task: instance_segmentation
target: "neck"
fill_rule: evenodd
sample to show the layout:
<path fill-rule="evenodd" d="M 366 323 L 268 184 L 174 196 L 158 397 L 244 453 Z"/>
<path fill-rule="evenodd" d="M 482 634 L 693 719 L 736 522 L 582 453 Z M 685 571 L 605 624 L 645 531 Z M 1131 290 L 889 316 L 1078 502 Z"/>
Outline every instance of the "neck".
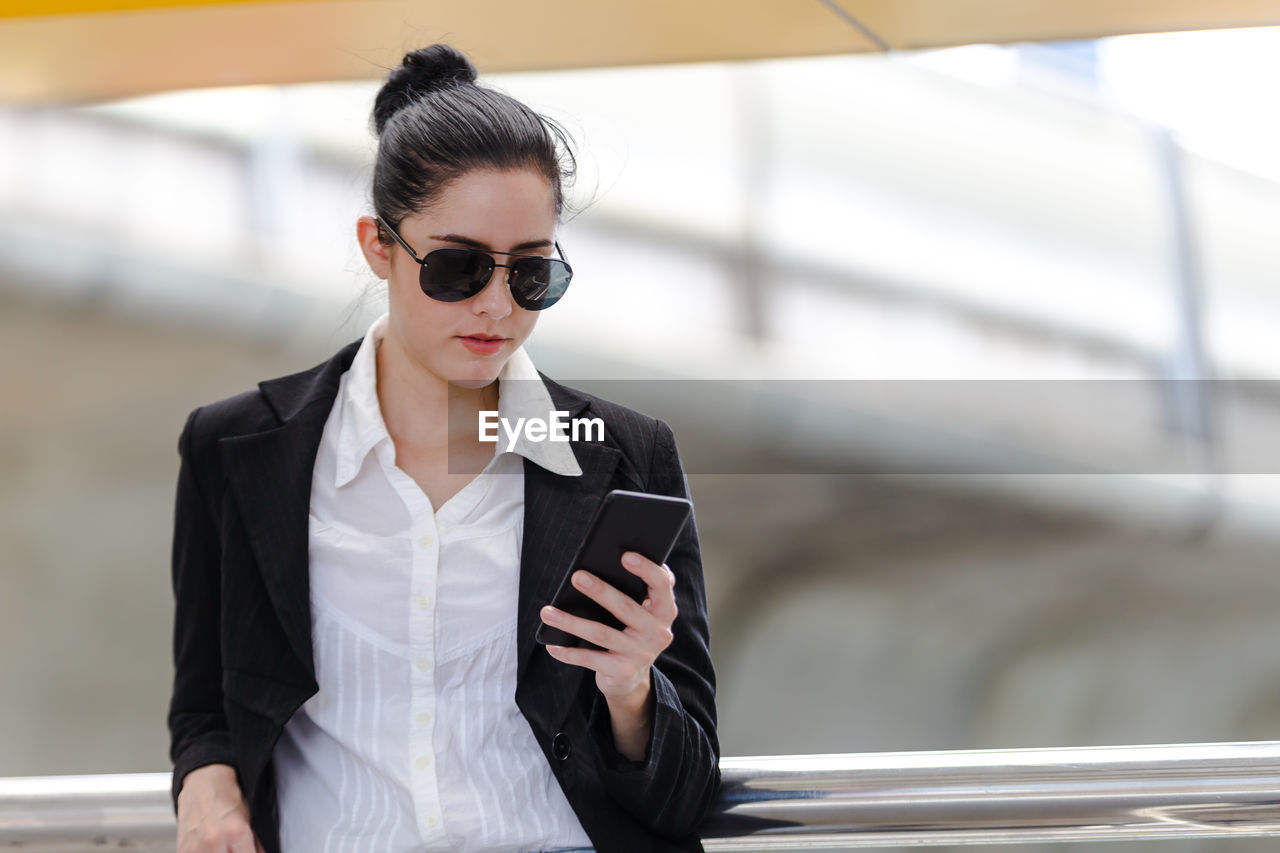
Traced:
<path fill-rule="evenodd" d="M 388 432 L 396 445 L 404 442 L 417 447 L 443 447 L 450 444 L 474 444 L 478 441 L 477 420 L 480 410 L 498 410 L 499 384 L 496 379 L 481 387 L 467 387 L 445 381 L 414 361 L 389 332 L 377 348 L 375 356 L 378 400 Z"/>

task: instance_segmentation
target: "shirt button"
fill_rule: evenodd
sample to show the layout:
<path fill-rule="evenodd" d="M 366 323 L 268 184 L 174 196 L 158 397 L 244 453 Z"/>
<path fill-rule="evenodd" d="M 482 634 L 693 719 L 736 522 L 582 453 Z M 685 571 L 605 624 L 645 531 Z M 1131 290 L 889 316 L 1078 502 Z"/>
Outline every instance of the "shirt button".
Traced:
<path fill-rule="evenodd" d="M 426 549 L 431 547 L 434 543 L 434 538 L 429 534 L 424 534 L 419 538 L 418 543 L 421 548 Z"/>
<path fill-rule="evenodd" d="M 421 724 L 425 724 L 429 723 L 431 719 L 431 713 L 424 711 L 419 713 L 418 713 L 416 718 L 417 722 Z"/>
<path fill-rule="evenodd" d="M 438 816 L 433 813 L 427 815 L 426 822 L 429 827 L 434 827 L 438 824 L 439 820 Z"/>
<path fill-rule="evenodd" d="M 415 766 L 419 769 L 423 769 L 427 767 L 430 762 L 430 758 L 424 755 L 416 759 Z"/>
<path fill-rule="evenodd" d="M 431 666 L 431 660 L 425 657 L 421 657 L 417 659 L 416 664 L 418 669 L 423 672 L 427 672 Z"/>
<path fill-rule="evenodd" d="M 425 595 L 418 596 L 417 603 L 418 607 L 423 610 L 428 610 L 431 606 L 431 600 L 429 596 Z"/>

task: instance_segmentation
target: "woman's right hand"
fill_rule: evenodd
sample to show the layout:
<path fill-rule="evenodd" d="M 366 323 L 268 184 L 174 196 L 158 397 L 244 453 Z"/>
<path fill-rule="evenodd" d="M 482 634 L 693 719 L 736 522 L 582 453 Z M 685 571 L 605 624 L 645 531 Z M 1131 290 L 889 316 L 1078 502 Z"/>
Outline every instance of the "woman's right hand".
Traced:
<path fill-rule="evenodd" d="M 177 800 L 177 853 L 266 853 L 249 826 L 249 810 L 237 781 L 235 769 L 228 764 L 208 764 L 190 771 L 184 778 Z"/>

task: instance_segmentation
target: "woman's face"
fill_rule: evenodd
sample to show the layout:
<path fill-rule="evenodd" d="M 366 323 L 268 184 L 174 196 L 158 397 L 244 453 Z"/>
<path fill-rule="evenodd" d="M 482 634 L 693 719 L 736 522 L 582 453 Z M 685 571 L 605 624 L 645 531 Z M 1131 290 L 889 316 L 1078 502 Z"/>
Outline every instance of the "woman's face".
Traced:
<path fill-rule="evenodd" d="M 376 226 L 364 216 L 358 232 L 365 254 L 376 274 L 388 280 L 390 318 L 387 336 L 393 338 L 409 361 L 442 380 L 476 388 L 494 381 L 508 358 L 530 336 L 539 314 L 516 305 L 506 283 L 507 268 L 496 266 L 488 284 L 479 294 L 457 303 L 440 302 L 425 295 L 418 284 L 420 267 L 397 242 L 385 247 L 376 241 Z M 441 247 L 466 247 L 502 252 L 551 256 L 556 222 L 552 187 L 544 177 L 531 170 L 499 171 L 486 169 L 469 172 L 451 182 L 428 212 L 404 218 L 396 230 L 419 257 Z M 498 264 L 510 263 L 509 255 L 493 255 Z M 499 338 L 498 342 L 482 343 L 473 337 Z"/>

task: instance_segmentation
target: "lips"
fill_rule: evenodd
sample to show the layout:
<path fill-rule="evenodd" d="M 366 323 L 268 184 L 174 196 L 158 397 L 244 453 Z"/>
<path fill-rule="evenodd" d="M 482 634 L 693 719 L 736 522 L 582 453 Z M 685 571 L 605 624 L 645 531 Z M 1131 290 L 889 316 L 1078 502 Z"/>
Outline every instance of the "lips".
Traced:
<path fill-rule="evenodd" d="M 482 355 L 489 355 L 498 351 L 508 339 L 500 336 L 480 335 L 470 335 L 466 336 L 457 336 L 461 343 L 471 352 Z"/>

